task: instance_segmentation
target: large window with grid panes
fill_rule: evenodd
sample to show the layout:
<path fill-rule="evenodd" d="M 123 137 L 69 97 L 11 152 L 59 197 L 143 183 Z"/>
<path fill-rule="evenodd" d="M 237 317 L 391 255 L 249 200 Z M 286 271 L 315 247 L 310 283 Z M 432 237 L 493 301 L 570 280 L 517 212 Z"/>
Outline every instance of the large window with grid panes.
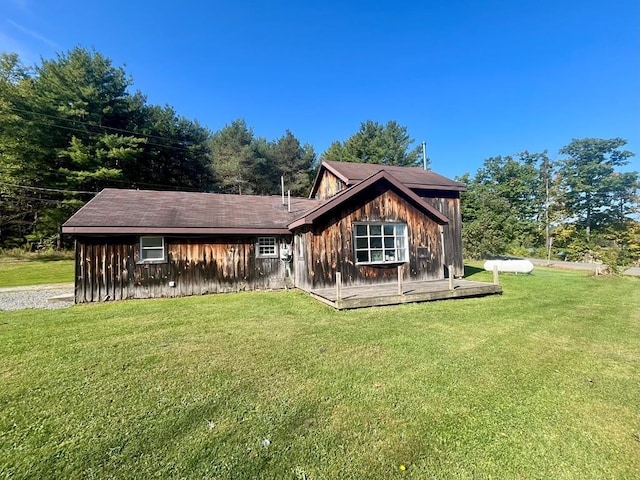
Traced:
<path fill-rule="evenodd" d="M 358 223 L 354 225 L 354 240 L 356 264 L 386 264 L 406 262 L 408 260 L 407 225 L 400 223 Z"/>

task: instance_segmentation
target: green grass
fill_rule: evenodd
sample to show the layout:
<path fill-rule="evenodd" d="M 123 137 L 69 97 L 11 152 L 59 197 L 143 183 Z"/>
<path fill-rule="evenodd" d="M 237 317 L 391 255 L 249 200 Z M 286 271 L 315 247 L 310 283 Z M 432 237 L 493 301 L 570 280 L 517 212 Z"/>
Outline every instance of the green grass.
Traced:
<path fill-rule="evenodd" d="M 505 293 L 499 296 L 337 312 L 296 291 L 234 294 L 174 299 L 82 305 L 59 311 L 0 312 L 0 478 L 256 478 L 315 479 L 360 478 L 555 479 L 636 479 L 640 470 L 640 283 L 637 279 L 595 277 L 582 273 L 537 268 L 532 275 L 501 277 Z M 490 281 L 491 275 L 482 271 L 471 278 Z"/>
<path fill-rule="evenodd" d="M 24 254 L 4 255 L 0 256 L 0 287 L 8 287 L 73 282 L 74 280 L 74 262 L 72 252 L 61 252 L 59 253 L 35 254 Z"/>

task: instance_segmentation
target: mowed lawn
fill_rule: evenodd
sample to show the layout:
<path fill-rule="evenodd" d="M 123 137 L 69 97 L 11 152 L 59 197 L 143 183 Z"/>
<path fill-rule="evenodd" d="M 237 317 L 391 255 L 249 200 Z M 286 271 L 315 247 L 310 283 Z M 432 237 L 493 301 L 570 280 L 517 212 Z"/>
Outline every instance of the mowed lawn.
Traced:
<path fill-rule="evenodd" d="M 9 255 L 0 256 L 0 288 L 5 287 L 62 283 L 74 282 L 74 261 L 72 252 L 57 252 L 49 254 L 24 254 L 8 256 Z"/>
<path fill-rule="evenodd" d="M 508 479 L 637 479 L 640 471 L 640 288 L 639 279 L 595 277 L 585 273 L 537 268 L 532 275 L 502 275 L 504 294 L 499 296 L 337 312 L 296 291 L 228 294 L 186 298 L 83 305 L 55 311 L 0 312 L 0 478 L 84 478 L 381 479 L 405 478 Z M 481 271 L 470 278 L 489 281 L 492 275 Z"/>

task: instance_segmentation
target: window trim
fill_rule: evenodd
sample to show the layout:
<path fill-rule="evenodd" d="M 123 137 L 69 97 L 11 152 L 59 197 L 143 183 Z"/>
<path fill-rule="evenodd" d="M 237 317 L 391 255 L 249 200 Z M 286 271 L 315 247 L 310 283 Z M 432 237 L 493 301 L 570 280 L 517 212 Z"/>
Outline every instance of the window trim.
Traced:
<path fill-rule="evenodd" d="M 408 227 L 407 223 L 397 222 L 354 222 L 353 227 L 353 248 L 355 265 L 370 265 L 374 266 L 379 265 L 397 265 L 409 262 Z M 372 250 L 381 251 L 383 256 L 382 260 L 358 261 L 358 252 L 367 251 L 370 259 Z M 370 228 L 372 226 L 381 226 L 381 235 L 373 238 L 382 238 L 382 245 L 377 248 L 372 248 L 370 239 L 372 238 Z M 385 248 L 384 243 L 385 238 L 394 238 L 393 242 L 394 260 L 385 260 L 384 255 Z M 384 231 L 384 226 L 394 226 L 394 231 L 393 236 L 385 236 Z M 367 226 L 367 236 L 362 236 L 357 235 L 358 226 Z M 358 239 L 368 239 L 366 248 L 358 248 Z M 404 228 L 404 236 L 399 236 L 396 229 L 399 225 Z M 404 251 L 404 259 L 400 260 L 397 252 Z M 397 239 L 403 239 L 403 245 L 398 246 Z M 386 250 L 393 250 L 387 246 Z"/>
<path fill-rule="evenodd" d="M 256 243 L 256 258 L 278 258 L 278 242 L 276 236 L 262 236 L 257 238 Z M 262 253 L 261 250 L 264 247 L 273 247 L 273 253 Z M 261 240 L 268 240 L 273 242 L 273 244 L 261 244 Z"/>
<path fill-rule="evenodd" d="M 139 239 L 139 264 L 154 264 L 167 263 L 167 259 L 166 242 L 164 236 L 152 235 L 145 236 L 141 236 Z M 145 252 L 150 251 L 157 251 L 162 250 L 162 258 L 145 258 Z M 161 246 L 145 246 L 143 241 L 150 239 L 157 239 L 161 239 Z"/>

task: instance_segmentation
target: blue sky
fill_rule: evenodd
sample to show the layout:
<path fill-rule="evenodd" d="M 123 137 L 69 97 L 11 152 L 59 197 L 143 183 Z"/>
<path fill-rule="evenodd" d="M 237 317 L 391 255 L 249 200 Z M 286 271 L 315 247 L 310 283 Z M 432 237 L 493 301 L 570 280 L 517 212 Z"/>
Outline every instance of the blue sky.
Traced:
<path fill-rule="evenodd" d="M 79 45 L 98 50 L 133 77 L 134 87 L 147 95 L 150 103 L 172 105 L 180 115 L 197 120 L 214 131 L 238 118 L 244 118 L 256 135 L 275 140 L 289 128 L 302 142 L 311 144 L 320 155 L 333 140 L 343 140 L 358 130 L 361 122 L 395 120 L 406 127 L 417 144 L 426 140 L 433 170 L 450 177 L 476 171 L 487 157 L 547 149 L 552 158 L 574 137 L 626 138 L 628 149 L 640 155 L 640 2 L 634 0 L 594 1 L 590 0 L 488 1 L 280 1 L 155 1 L 3 0 L 0 6 L 0 50 L 17 52 L 28 65 Z M 630 168 L 639 169 L 640 159 L 635 157 Z"/>

